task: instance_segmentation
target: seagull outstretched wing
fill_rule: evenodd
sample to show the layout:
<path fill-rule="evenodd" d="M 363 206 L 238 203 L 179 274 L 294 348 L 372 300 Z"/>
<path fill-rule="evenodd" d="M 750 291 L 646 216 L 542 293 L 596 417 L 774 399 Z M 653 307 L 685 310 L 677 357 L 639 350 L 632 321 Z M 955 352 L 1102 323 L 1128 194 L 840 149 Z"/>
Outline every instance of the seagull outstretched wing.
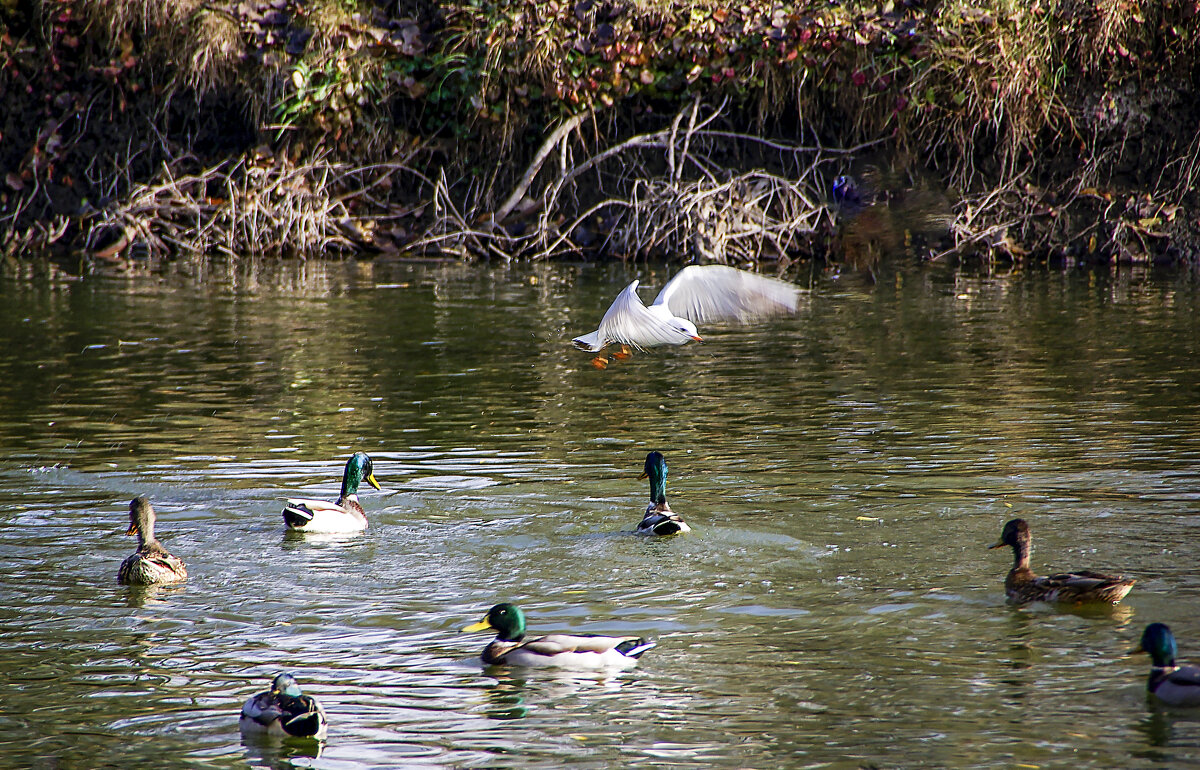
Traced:
<path fill-rule="evenodd" d="M 749 321 L 758 318 L 796 313 L 801 290 L 787 282 L 723 265 L 687 266 L 664 286 L 655 300 L 654 305 L 665 305 L 673 315 L 683 317 L 697 324 L 719 320 Z"/>

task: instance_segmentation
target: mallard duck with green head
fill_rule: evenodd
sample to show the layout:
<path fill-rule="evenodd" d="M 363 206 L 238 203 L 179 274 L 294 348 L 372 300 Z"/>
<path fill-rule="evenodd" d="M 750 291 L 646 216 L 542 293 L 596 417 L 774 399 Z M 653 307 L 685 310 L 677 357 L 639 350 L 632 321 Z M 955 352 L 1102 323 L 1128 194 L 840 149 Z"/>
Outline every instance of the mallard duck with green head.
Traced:
<path fill-rule="evenodd" d="M 142 494 L 131 501 L 129 507 L 130 525 L 125 535 L 137 535 L 139 543 L 137 551 L 124 560 L 118 569 L 118 579 L 120 583 L 149 585 L 181 582 L 187 579 L 187 570 L 182 560 L 168 552 L 155 537 L 156 514 L 147 497 Z"/>
<path fill-rule="evenodd" d="M 344 472 L 340 495 L 337 501 L 332 503 L 316 499 L 289 498 L 283 510 L 283 517 L 289 529 L 302 532 L 329 534 L 358 532 L 366 529 L 368 525 L 367 517 L 358 499 L 358 489 L 363 480 L 379 491 L 380 487 L 373 474 L 373 466 L 370 457 L 365 452 L 356 452 L 347 461 Z"/>
<path fill-rule="evenodd" d="M 258 693 L 244 703 L 239 721 L 239 727 L 245 733 L 264 733 L 282 737 L 286 736 L 324 740 L 327 734 L 327 720 L 324 710 L 315 698 L 303 694 L 294 677 L 288 673 L 281 673 L 273 680 L 270 690 Z"/>
<path fill-rule="evenodd" d="M 1014 550 L 1014 563 L 1005 580 L 1006 593 L 1011 603 L 1022 604 L 1035 601 L 1073 603 L 1116 603 L 1126 596 L 1136 581 L 1124 577 L 1089 571 L 1082 571 L 1037 577 L 1030 567 L 1031 537 L 1027 521 L 1017 518 L 1006 523 L 999 541 L 989 547 L 993 549 L 1009 546 Z"/>
<path fill-rule="evenodd" d="M 509 603 L 501 603 L 492 607 L 481 621 L 463 628 L 464 632 L 495 630 L 498 636 L 483 650 L 482 659 L 486 665 L 510 665 L 530 667 L 552 667 L 576 670 L 619 670 L 635 667 L 641 654 L 656 646 L 655 642 L 636 637 L 613 637 L 594 635 L 554 634 L 526 640 L 526 620 L 521 608 Z"/>
<path fill-rule="evenodd" d="M 665 489 L 668 468 L 664 457 L 659 451 L 652 451 L 647 455 L 643 472 L 639 479 L 650 479 L 650 502 L 646 509 L 642 520 L 637 527 L 636 533 L 650 535 L 668 535 L 689 532 L 691 528 L 684 521 L 681 516 L 672 510 L 666 500 Z"/>
<path fill-rule="evenodd" d="M 1147 683 L 1148 692 L 1167 705 L 1178 706 L 1200 706 L 1200 667 L 1189 665 L 1176 665 L 1177 646 L 1173 634 L 1168 626 L 1162 623 L 1152 623 L 1144 630 L 1140 644 L 1132 653 L 1146 652 L 1151 656 L 1152 666 Z"/>

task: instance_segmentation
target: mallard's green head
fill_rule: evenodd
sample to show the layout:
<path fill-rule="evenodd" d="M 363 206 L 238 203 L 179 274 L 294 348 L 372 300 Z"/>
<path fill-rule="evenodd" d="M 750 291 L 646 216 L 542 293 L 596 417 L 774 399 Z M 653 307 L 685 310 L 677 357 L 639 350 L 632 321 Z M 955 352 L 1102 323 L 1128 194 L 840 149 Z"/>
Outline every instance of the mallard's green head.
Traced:
<path fill-rule="evenodd" d="M 125 535 L 138 535 L 145 540 L 153 540 L 155 513 L 146 495 L 141 495 L 130 501 L 129 512 L 130 525 Z"/>
<path fill-rule="evenodd" d="M 344 473 L 341 495 L 345 497 L 349 495 L 357 494 L 359 486 L 364 479 L 377 490 L 381 488 L 373 475 L 373 465 L 369 456 L 363 452 L 356 452 L 347 462 Z"/>
<path fill-rule="evenodd" d="M 1158 622 L 1148 625 L 1143 634 L 1139 647 L 1131 651 L 1135 653 L 1144 652 L 1150 654 L 1154 667 L 1169 667 L 1174 665 L 1177 649 L 1175 638 L 1167 625 Z"/>
<path fill-rule="evenodd" d="M 295 678 L 289 673 L 280 673 L 274 679 L 272 683 L 271 690 L 272 694 L 281 694 L 292 697 L 300 697 L 302 692 Z"/>
<path fill-rule="evenodd" d="M 639 478 L 643 479 L 650 478 L 650 494 L 651 502 L 658 504 L 665 503 L 665 487 L 668 468 L 663 455 L 657 451 L 652 451 L 647 455 L 643 472 Z"/>
<path fill-rule="evenodd" d="M 1008 521 L 1002 532 L 1000 540 L 989 547 L 991 549 L 1010 546 L 1017 550 L 1020 546 L 1027 549 L 1030 541 L 1029 527 L 1025 520 L 1019 518 Z"/>
<path fill-rule="evenodd" d="M 526 625 L 525 617 L 521 609 L 513 604 L 501 603 L 492 607 L 482 621 L 463 628 L 463 632 L 474 632 L 488 630 L 496 630 L 499 640 L 506 641 L 518 641 L 524 637 Z"/>

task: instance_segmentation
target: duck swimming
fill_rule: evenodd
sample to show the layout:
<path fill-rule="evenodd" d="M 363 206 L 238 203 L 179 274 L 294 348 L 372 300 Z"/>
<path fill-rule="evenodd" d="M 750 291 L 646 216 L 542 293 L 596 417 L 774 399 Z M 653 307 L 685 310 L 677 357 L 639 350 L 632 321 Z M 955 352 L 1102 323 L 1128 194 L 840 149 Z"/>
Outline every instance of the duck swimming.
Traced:
<path fill-rule="evenodd" d="M 266 733 L 271 735 L 310 738 L 323 741 L 327 734 L 327 720 L 324 710 L 315 698 L 303 694 L 294 677 L 288 673 L 280 673 L 273 681 L 270 690 L 259 693 L 247 700 L 242 709 L 239 726 L 242 731 L 248 733 Z"/>
<path fill-rule="evenodd" d="M 1089 571 L 1056 574 L 1042 577 L 1036 576 L 1030 568 L 1031 537 L 1027 521 L 1017 518 L 1006 523 L 999 541 L 988 548 L 992 549 L 1011 546 L 1014 552 L 1014 563 L 1005 580 L 1006 593 L 1011 603 L 1022 604 L 1035 601 L 1075 603 L 1100 602 L 1117 603 L 1127 594 L 1136 581 L 1132 579 Z"/>
<path fill-rule="evenodd" d="M 484 663 L 490 665 L 510 665 L 530 667 L 552 667 L 576 670 L 599 670 L 626 669 L 634 667 L 643 653 L 656 646 L 655 642 L 635 637 L 611 637 L 605 636 L 556 634 L 530 639 L 525 639 L 526 625 L 525 616 L 518 606 L 508 603 L 501 603 L 492 607 L 481 621 L 463 628 L 464 632 L 495 630 L 498 636 L 484 650 L 481 657 Z"/>
<path fill-rule="evenodd" d="M 1177 645 L 1170 628 L 1163 623 L 1152 623 L 1145 629 L 1138 647 L 1130 652 L 1136 653 L 1145 652 L 1151 656 L 1152 666 L 1147 683 L 1148 692 L 1167 705 L 1178 706 L 1200 706 L 1200 667 L 1189 665 L 1176 665 Z"/>
<path fill-rule="evenodd" d="M 671 510 L 665 496 L 665 487 L 668 468 L 663 455 L 657 451 L 652 451 L 647 455 L 643 472 L 639 479 L 650 479 L 650 502 L 646 509 L 642 520 L 637 527 L 636 533 L 650 535 L 667 535 L 690 532 L 691 528 L 684 521 L 680 515 Z"/>
<path fill-rule="evenodd" d="M 117 571 L 119 583 L 148 585 L 180 582 L 188 579 L 187 570 L 182 560 L 168 552 L 156 538 L 154 533 L 156 514 L 147 497 L 142 494 L 131 501 L 129 507 L 130 525 L 125 535 L 138 535 L 139 545 L 137 551 L 124 560 Z"/>
<path fill-rule="evenodd" d="M 283 517 L 288 528 L 294 531 L 329 534 L 358 532 L 367 529 L 368 523 L 364 510 L 358 500 L 357 492 L 363 480 L 379 491 L 380 487 L 373 474 L 373 466 L 370 457 L 365 452 L 356 452 L 346 463 L 339 499 L 333 503 L 317 499 L 289 498 L 283 510 Z"/>

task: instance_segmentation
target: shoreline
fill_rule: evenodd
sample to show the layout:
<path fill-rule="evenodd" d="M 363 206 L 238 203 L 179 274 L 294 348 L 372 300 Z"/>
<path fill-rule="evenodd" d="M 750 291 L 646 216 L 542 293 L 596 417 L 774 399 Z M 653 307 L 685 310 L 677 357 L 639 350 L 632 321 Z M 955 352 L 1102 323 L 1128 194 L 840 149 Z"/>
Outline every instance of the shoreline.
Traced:
<path fill-rule="evenodd" d="M 323 0 L 266 0 L 219 12 L 196 1 L 161 8 L 71 0 L 49 9 L 14 5 L 0 11 L 0 93 L 10 107 L 0 127 L 0 238 L 7 260 L 42 254 L 80 274 L 145 258 L 197 253 L 234 258 L 245 252 L 300 258 L 371 254 L 487 260 L 671 258 L 752 266 L 812 259 L 866 268 L 900 253 L 925 261 L 1149 263 L 1200 263 L 1200 110 L 1193 70 L 1200 57 L 1200 21 L 1193 3 L 1070 2 L 1012 10 L 1007 3 L 742 5 L 737 11 L 713 4 L 542 4 L 354 6 Z M 857 185 L 851 199 L 834 194 L 835 179 L 849 176 Z"/>

